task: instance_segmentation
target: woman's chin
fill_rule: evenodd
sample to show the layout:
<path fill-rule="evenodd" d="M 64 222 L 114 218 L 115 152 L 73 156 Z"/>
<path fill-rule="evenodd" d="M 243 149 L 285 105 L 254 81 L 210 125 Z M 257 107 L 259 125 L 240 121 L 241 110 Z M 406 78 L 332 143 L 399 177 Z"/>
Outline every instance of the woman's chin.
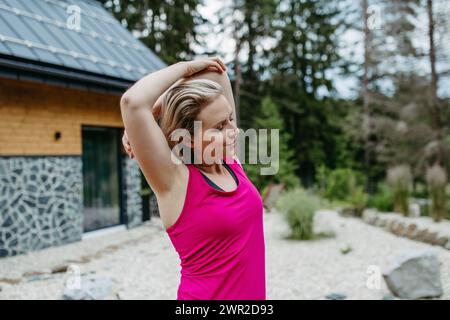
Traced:
<path fill-rule="evenodd" d="M 234 146 L 230 146 L 232 147 L 227 147 L 224 152 L 225 156 L 229 157 L 233 157 L 235 155 L 236 151 Z"/>

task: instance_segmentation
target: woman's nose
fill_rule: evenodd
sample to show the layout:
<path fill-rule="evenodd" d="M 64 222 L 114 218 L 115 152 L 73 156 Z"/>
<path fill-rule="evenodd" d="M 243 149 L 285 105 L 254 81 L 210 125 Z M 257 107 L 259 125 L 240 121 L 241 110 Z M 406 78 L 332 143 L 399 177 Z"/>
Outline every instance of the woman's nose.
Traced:
<path fill-rule="evenodd" d="M 229 121 L 230 127 L 230 129 L 237 130 L 238 130 L 236 122 L 233 120 L 234 121 Z"/>
<path fill-rule="evenodd" d="M 227 130 L 227 136 L 232 139 L 235 139 L 237 136 L 239 132 L 239 130 L 235 125 L 231 125 L 233 126 Z"/>

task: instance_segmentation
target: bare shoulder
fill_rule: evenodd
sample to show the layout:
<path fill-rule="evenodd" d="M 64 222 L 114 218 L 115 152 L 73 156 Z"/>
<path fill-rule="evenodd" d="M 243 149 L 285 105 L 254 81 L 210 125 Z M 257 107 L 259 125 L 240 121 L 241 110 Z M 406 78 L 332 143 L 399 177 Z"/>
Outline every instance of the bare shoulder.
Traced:
<path fill-rule="evenodd" d="M 176 165 L 176 172 L 174 172 L 175 177 L 174 182 L 168 190 L 162 193 L 156 193 L 160 215 L 163 225 L 166 230 L 173 225 L 180 215 L 181 211 L 183 207 L 187 192 L 189 175 L 189 171 L 188 167 L 184 164 Z"/>

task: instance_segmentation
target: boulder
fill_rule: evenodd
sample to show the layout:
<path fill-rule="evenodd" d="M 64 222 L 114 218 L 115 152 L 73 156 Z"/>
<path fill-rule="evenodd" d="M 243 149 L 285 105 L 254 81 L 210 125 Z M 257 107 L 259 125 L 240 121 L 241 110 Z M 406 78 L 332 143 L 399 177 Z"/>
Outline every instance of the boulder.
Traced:
<path fill-rule="evenodd" d="M 443 293 L 440 276 L 440 265 L 437 256 L 437 251 L 432 248 L 429 249 L 408 251 L 401 255 L 394 258 L 393 262 L 383 270 L 383 277 L 390 291 L 397 297 L 405 299 L 415 299 L 435 297 L 440 297 Z"/>
<path fill-rule="evenodd" d="M 414 239 L 416 236 L 418 231 L 417 224 L 413 223 L 412 223 L 408 225 L 405 235 L 407 237 L 410 239 Z"/>
<path fill-rule="evenodd" d="M 436 245 L 440 246 L 445 247 L 448 242 L 449 242 L 449 238 L 446 236 L 437 236 L 433 244 Z"/>
<path fill-rule="evenodd" d="M 363 212 L 362 217 L 363 221 L 364 221 L 369 224 L 374 225 L 378 217 L 377 218 L 377 213 L 375 210 L 371 209 L 365 209 Z"/>
<path fill-rule="evenodd" d="M 398 236 L 404 236 L 404 235 L 406 231 L 406 223 L 401 221 L 398 221 L 396 225 L 392 231 L 394 231 L 392 232 Z"/>
<path fill-rule="evenodd" d="M 346 299 L 347 296 L 345 294 L 337 292 L 332 292 L 334 293 L 331 293 L 327 295 L 326 294 L 326 299 L 333 300 L 342 300 Z"/>
<path fill-rule="evenodd" d="M 90 278 L 86 277 L 81 277 L 80 282 L 79 288 L 71 288 L 65 287 L 63 294 L 63 300 L 102 300 L 107 299 L 112 297 L 114 293 L 113 290 L 113 282 L 111 278 L 107 278 L 93 277 Z"/>
<path fill-rule="evenodd" d="M 385 227 L 387 221 L 386 218 L 384 218 L 380 216 L 379 217 L 376 221 L 376 226 L 381 227 L 381 228 Z"/>
<path fill-rule="evenodd" d="M 427 237 L 428 229 L 424 228 L 418 230 L 414 239 L 418 241 L 424 242 L 426 237 Z"/>
<path fill-rule="evenodd" d="M 435 244 L 437 240 L 437 238 L 438 232 L 436 232 L 428 231 L 425 236 L 424 241 L 425 242 L 431 244 Z"/>

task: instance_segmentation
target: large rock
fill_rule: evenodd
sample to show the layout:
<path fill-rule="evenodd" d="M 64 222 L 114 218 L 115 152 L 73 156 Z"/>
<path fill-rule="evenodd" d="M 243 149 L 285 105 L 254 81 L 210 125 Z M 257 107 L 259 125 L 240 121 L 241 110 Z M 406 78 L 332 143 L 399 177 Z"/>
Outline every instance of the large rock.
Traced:
<path fill-rule="evenodd" d="M 415 299 L 435 297 L 440 297 L 443 293 L 440 276 L 440 267 L 437 255 L 437 251 L 431 248 L 424 250 L 420 250 L 406 251 L 403 255 L 396 257 L 392 264 L 383 270 L 383 276 L 388 287 L 395 296 L 406 299 Z"/>
<path fill-rule="evenodd" d="M 413 223 L 412 223 L 408 225 L 407 230 L 405 236 L 409 238 L 410 239 L 414 239 L 416 236 L 418 232 L 418 229 L 417 224 Z"/>
<path fill-rule="evenodd" d="M 113 282 L 110 278 L 90 277 L 92 278 L 85 277 L 81 277 L 80 286 L 77 288 L 73 288 L 67 287 L 64 289 L 63 298 L 65 300 L 101 300 L 113 298 Z"/>
<path fill-rule="evenodd" d="M 377 219 L 377 213 L 375 210 L 371 209 L 365 209 L 362 214 L 362 220 L 369 224 L 374 225 Z"/>

